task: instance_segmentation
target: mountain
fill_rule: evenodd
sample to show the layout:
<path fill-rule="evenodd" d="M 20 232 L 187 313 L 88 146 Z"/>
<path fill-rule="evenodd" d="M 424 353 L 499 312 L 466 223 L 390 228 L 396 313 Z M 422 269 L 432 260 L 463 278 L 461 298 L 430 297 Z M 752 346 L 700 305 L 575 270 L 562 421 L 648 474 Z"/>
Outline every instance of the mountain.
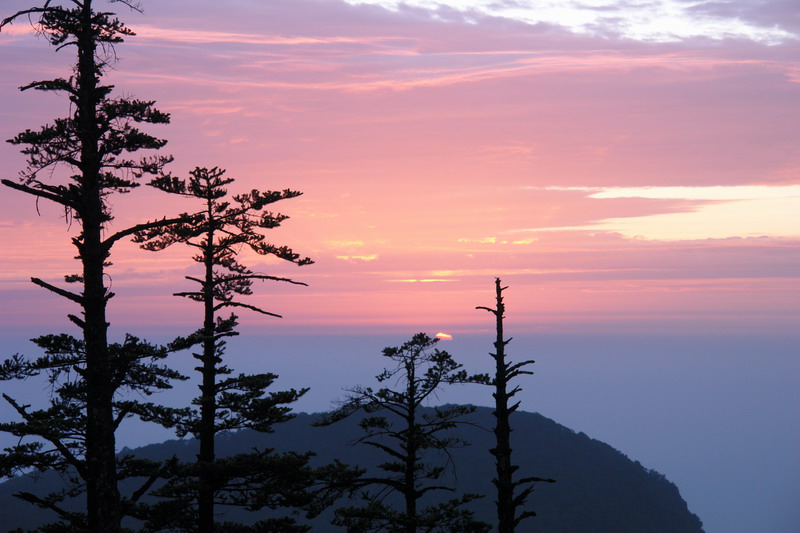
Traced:
<path fill-rule="evenodd" d="M 689 511 L 676 486 L 659 473 L 648 469 L 606 444 L 574 431 L 536 413 L 518 412 L 512 417 L 514 461 L 521 466 L 520 475 L 557 479 L 553 484 L 540 483 L 530 498 L 527 506 L 538 515 L 523 522 L 519 533 L 704 533 L 698 517 Z M 386 459 L 370 447 L 349 445 L 360 435 L 357 416 L 327 427 L 312 427 L 311 423 L 318 415 L 300 414 L 294 419 L 279 426 L 272 435 L 246 431 L 229 434 L 220 439 L 217 449 L 221 455 L 250 451 L 254 448 L 273 448 L 277 451 L 314 451 L 320 464 L 336 460 L 370 469 Z M 452 452 L 455 468 L 450 481 L 461 492 L 484 494 L 484 498 L 471 503 L 471 507 L 481 519 L 494 524 L 493 458 L 487 451 L 493 444 L 491 408 L 478 408 L 472 419 L 475 425 L 463 426 L 457 432 L 472 445 Z M 30 478 L 16 478 L 0 485 L 1 533 L 20 527 L 32 527 L 53 519 L 51 515 L 13 498 L 12 494 L 23 490 L 44 493 L 58 481 L 51 476 L 44 476 L 35 483 Z M 125 452 L 155 459 L 177 456 L 190 461 L 197 452 L 195 440 L 173 440 Z M 326 533 L 343 530 L 329 525 L 324 516 L 312 523 L 314 532 Z"/>

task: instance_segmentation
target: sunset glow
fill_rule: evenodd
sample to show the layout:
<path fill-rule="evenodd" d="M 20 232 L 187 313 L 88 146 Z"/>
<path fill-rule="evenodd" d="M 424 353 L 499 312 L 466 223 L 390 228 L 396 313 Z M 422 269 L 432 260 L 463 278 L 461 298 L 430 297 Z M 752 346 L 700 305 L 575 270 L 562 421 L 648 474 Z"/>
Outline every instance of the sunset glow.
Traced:
<path fill-rule="evenodd" d="M 615 327 L 735 329 L 771 330 L 796 321 L 800 313 L 797 277 L 800 199 L 800 117 L 796 28 L 743 11 L 735 16 L 670 0 L 598 10 L 578 2 L 546 2 L 533 11 L 523 3 L 344 1 L 283 0 L 245 7 L 235 17 L 214 2 L 186 11 L 180 2 L 148 4 L 146 15 L 124 14 L 137 35 L 118 47 L 119 63 L 109 77 L 122 91 L 157 101 L 173 123 L 154 132 L 170 140 L 165 152 L 175 155 L 172 173 L 183 174 L 196 166 L 222 166 L 241 188 L 295 188 L 305 195 L 275 207 L 292 217 L 272 236 L 317 261 L 300 270 L 245 254 L 257 269 L 306 281 L 309 287 L 257 287 L 253 300 L 285 316 L 280 327 L 422 329 L 433 320 L 456 332 L 491 326 L 473 307 L 491 303 L 491 282 L 498 275 L 509 285 L 509 320 L 531 331 L 559 331 L 614 323 Z M 68 237 L 74 230 L 58 211 L 5 190 L 0 235 L 8 251 L 0 275 L 7 299 L 35 302 L 50 298 L 27 283 L 31 274 L 56 282 L 74 268 Z M 174 297 L 190 264 L 177 250 L 151 255 L 125 243 L 113 251 L 114 314 L 143 325 L 185 320 Z M 53 54 L 23 23 L 0 34 L 4 66 L 0 131 L 4 139 L 67 111 L 57 98 L 15 91 L 44 72 L 63 73 L 67 54 Z M 144 188 L 112 201 L 120 225 L 192 208 Z M 12 177 L 25 163 L 12 146 L 0 146 L 4 177 Z M 3 316 L 8 324 L 30 319 L 24 311 Z M 40 319 L 60 323 L 60 313 Z"/>

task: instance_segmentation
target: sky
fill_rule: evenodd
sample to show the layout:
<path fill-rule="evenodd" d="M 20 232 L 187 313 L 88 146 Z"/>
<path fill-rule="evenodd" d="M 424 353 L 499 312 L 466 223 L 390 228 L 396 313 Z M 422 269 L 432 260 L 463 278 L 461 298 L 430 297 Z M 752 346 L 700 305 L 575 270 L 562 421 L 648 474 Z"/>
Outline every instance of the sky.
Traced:
<path fill-rule="evenodd" d="M 254 270 L 292 277 L 309 285 L 258 286 L 251 302 L 285 317 L 274 321 L 243 315 L 244 328 L 255 336 L 302 334 L 341 358 L 368 337 L 381 347 L 418 331 L 449 333 L 468 361 L 486 351 L 478 339 L 491 334 L 491 317 L 473 308 L 492 304 L 494 277 L 508 285 L 508 329 L 528 348 L 546 345 L 554 360 L 551 386 L 545 369 L 535 379 L 554 396 L 531 392 L 530 408 L 612 444 L 675 480 L 709 533 L 744 533 L 769 520 L 774 533 L 796 533 L 800 520 L 789 502 L 800 496 L 800 428 L 792 411 L 800 399 L 786 380 L 800 375 L 797 325 L 800 318 L 800 13 L 792 0 L 466 1 L 249 0 L 143 2 L 143 15 L 112 5 L 137 34 L 115 49 L 119 61 L 107 75 L 120 93 L 155 101 L 173 122 L 151 130 L 169 141 L 163 152 L 174 155 L 171 172 L 184 176 L 196 166 L 223 167 L 236 181 L 231 190 L 292 188 L 304 193 L 275 207 L 291 217 L 270 238 L 316 260 L 316 264 L 299 268 L 242 253 Z M 74 309 L 29 283 L 32 274 L 54 283 L 76 268 L 68 238 L 76 230 L 58 209 L 5 190 L 0 195 L 2 334 L 15 347 L 44 328 L 70 328 L 64 315 Z M 112 252 L 110 317 L 115 334 L 131 330 L 164 337 L 195 328 L 200 310 L 170 294 L 188 287 L 182 277 L 193 270 L 187 251 L 175 248 L 154 255 L 123 242 Z M 72 61 L 67 49 L 56 54 L 22 22 L 0 32 L 0 137 L 5 139 L 68 112 L 61 98 L 16 90 L 32 80 L 66 74 Z M 755 433 L 782 445 L 756 508 L 746 519 L 729 511 L 740 507 L 730 475 L 737 469 L 750 474 L 742 483 L 761 478 L 750 438 Z M 193 207 L 143 187 L 113 200 L 114 230 Z M 582 376 L 580 354 L 592 351 L 618 371 L 608 383 L 570 380 L 570 370 Z M 644 436 L 654 426 L 670 428 L 677 443 L 694 438 L 702 452 L 687 458 Z M 26 163 L 14 146 L 0 145 L 0 177 L 13 179 Z M 618 410 L 633 400 L 653 408 L 658 417 L 626 427 Z M 725 447 L 719 476 L 705 475 L 700 460 Z M 653 381 L 683 389 L 672 399 L 640 386 Z M 673 418 L 690 414 L 706 420 L 682 429 Z M 3 0 L 4 14 L 29 6 L 28 0 Z M 757 405 L 742 419 L 732 418 L 729 409 Z M 333 394 L 339 387 L 316 377 L 318 387 Z M 628 349 L 639 355 L 636 364 L 618 358 Z M 783 422 L 763 427 L 766 410 Z M 330 395 L 303 408 L 323 409 Z M 558 390 L 575 392 L 567 402 Z"/>

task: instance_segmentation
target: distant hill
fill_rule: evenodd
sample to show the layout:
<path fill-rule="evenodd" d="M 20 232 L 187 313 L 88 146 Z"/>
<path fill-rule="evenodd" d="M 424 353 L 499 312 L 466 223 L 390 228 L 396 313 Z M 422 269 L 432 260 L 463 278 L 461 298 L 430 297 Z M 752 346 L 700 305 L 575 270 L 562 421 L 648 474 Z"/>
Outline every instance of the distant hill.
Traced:
<path fill-rule="evenodd" d="M 645 468 L 606 444 L 571 430 L 535 413 L 517 412 L 513 419 L 514 461 L 521 465 L 520 474 L 557 479 L 555 484 L 539 484 L 529 500 L 529 507 L 538 515 L 525 521 L 520 531 L 528 533 L 703 533 L 701 520 L 689 511 L 676 486 L 659 473 Z M 356 416 L 323 429 L 310 426 L 316 415 L 299 414 L 295 419 L 279 426 L 272 435 L 246 431 L 226 435 L 218 444 L 218 452 L 222 455 L 248 451 L 254 447 L 316 452 L 320 464 L 337 459 L 369 469 L 386 459 L 368 446 L 349 446 L 360 435 Z M 455 479 L 451 480 L 460 492 L 486 494 L 485 498 L 472 503 L 471 507 L 481 519 L 494 524 L 493 457 L 487 452 L 494 442 L 492 432 L 478 427 L 466 426 L 459 430 L 460 435 L 473 445 L 452 452 L 456 466 Z M 29 528 L 53 520 L 52 516 L 12 497 L 13 493 L 22 490 L 44 492 L 58 480 L 45 476 L 36 483 L 26 478 L 14 479 L 0 485 L 0 532 L 4 533 L 18 527 Z M 191 461 L 196 453 L 196 442 L 192 440 L 174 440 L 133 450 L 134 454 L 155 459 L 178 456 Z M 493 422 L 490 408 L 479 408 L 472 419 L 479 426 L 491 429 Z M 313 531 L 322 533 L 344 530 L 328 525 L 327 516 L 311 522 Z"/>

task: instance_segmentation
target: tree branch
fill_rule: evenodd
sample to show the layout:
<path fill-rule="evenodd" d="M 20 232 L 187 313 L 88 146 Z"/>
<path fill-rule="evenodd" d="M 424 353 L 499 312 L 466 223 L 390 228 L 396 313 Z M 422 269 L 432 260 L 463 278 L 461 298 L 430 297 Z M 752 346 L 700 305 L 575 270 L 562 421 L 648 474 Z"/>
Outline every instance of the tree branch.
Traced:
<path fill-rule="evenodd" d="M 231 302 L 223 302 L 214 306 L 214 310 L 216 311 L 225 307 L 241 307 L 249 309 L 262 314 L 279 318 L 283 318 L 282 315 L 277 314 L 270 312 L 265 311 L 255 306 L 238 302 L 229 301 Z"/>
<path fill-rule="evenodd" d="M 190 222 L 194 219 L 187 215 L 182 215 L 178 217 L 169 219 L 165 218 L 158 220 L 140 224 L 138 224 L 116 233 L 105 240 L 102 244 L 105 250 L 109 250 L 115 242 L 123 238 L 138 232 L 160 227 L 171 225 L 184 222 Z"/>
<path fill-rule="evenodd" d="M 264 280 L 269 280 L 286 282 L 297 285 L 308 286 L 308 284 L 303 282 L 299 282 L 292 279 L 260 274 L 250 274 L 248 275 L 240 275 L 225 277 L 215 280 L 215 284 L 218 284 L 230 281 L 247 280 L 253 279 Z"/>
<path fill-rule="evenodd" d="M 14 496 L 27 502 L 36 505 L 41 508 L 52 510 L 61 517 L 66 519 L 73 524 L 77 521 L 75 514 L 64 510 L 53 502 L 48 501 L 28 492 L 20 492 L 14 494 Z"/>
<path fill-rule="evenodd" d="M 86 326 L 85 322 L 84 321 L 73 314 L 68 314 L 67 316 L 69 320 L 75 324 L 82 329 Z"/>
<path fill-rule="evenodd" d="M 39 278 L 31 278 L 32 283 L 33 283 L 48 290 L 79 304 L 79 305 L 83 305 L 84 301 L 83 297 L 71 292 L 60 288 L 43 281 Z"/>
<path fill-rule="evenodd" d="M 74 456 L 66 446 L 56 437 L 39 431 L 38 435 L 53 444 L 57 450 L 61 453 L 62 457 L 76 469 L 82 478 L 86 479 L 86 471 L 84 463 Z M 15 400 L 4 393 L 2 396 L 17 412 L 26 422 L 31 423 L 35 421 L 24 407 L 19 405 Z"/>
<path fill-rule="evenodd" d="M 132 407 L 129 405 L 124 408 L 120 409 L 115 418 L 113 423 L 115 430 L 119 428 L 119 426 L 125 418 L 131 411 Z"/>
<path fill-rule="evenodd" d="M 11 181 L 7 179 L 1 179 L 2 184 L 11 188 L 17 190 L 39 197 L 47 199 L 71 209 L 77 210 L 77 206 L 73 202 L 62 196 L 32 187 Z"/>
<path fill-rule="evenodd" d="M 131 496 L 131 501 L 135 503 L 139 501 L 142 496 L 146 493 L 159 478 L 161 473 L 160 472 L 151 475 Z"/>
<path fill-rule="evenodd" d="M 47 0 L 44 6 L 39 8 L 31 8 L 24 10 L 18 12 L 4 19 L 0 23 L 0 30 L 5 26 L 12 23 L 16 19 L 24 15 L 29 15 L 35 13 L 43 13 L 52 10 L 49 6 L 52 0 Z"/>

